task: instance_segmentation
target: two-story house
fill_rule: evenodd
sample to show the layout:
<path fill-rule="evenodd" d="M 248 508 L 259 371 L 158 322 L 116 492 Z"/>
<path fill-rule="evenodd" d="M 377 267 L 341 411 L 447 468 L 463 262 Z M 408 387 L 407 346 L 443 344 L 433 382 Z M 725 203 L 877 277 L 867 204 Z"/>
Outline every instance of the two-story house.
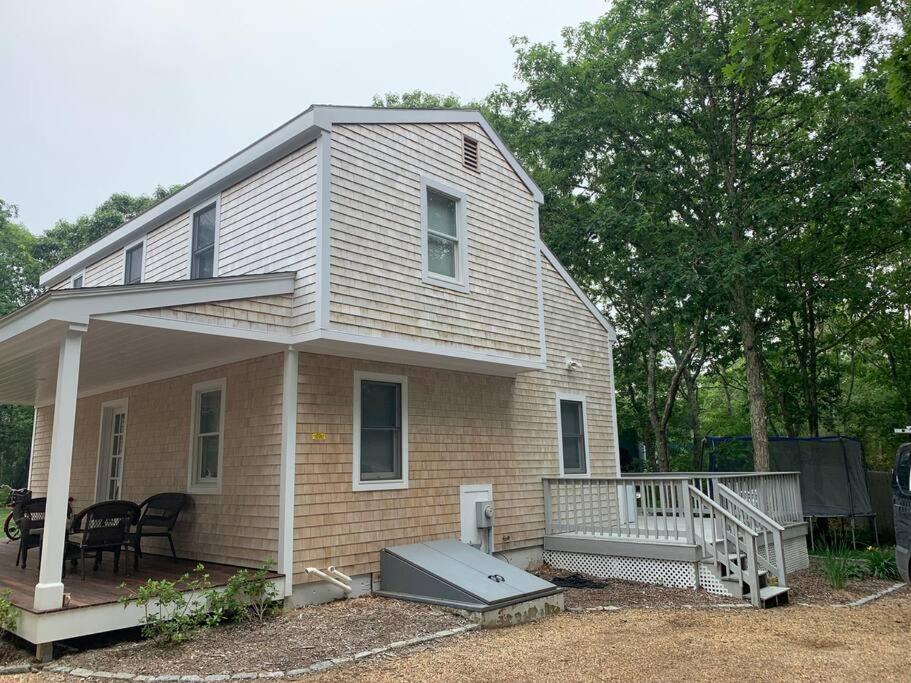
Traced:
<path fill-rule="evenodd" d="M 525 566 L 541 561 L 598 574 L 749 596 L 754 604 L 786 596 L 785 571 L 807 563 L 796 474 L 685 475 L 620 478 L 612 358 L 613 330 L 539 238 L 538 212 L 543 195 L 479 112 L 314 106 L 41 276 L 46 293 L 0 322 L 0 402 L 33 405 L 36 413 L 28 486 L 46 499 L 39 566 L 15 567 L 15 546 L 0 543 L 0 582 L 21 610 L 17 633 L 36 644 L 138 624 L 141 610 L 116 604 L 121 580 L 134 587 L 147 578 L 173 578 L 202 561 L 217 584 L 239 566 L 254 567 L 275 560 L 274 584 L 295 605 L 335 597 L 337 588 L 306 570 L 334 566 L 352 578 L 355 595 L 376 587 L 381 549 L 453 536 Z M 166 544 L 149 543 L 137 568 L 123 579 L 107 563 L 84 579 L 63 574 L 69 496 L 76 510 L 111 498 L 138 502 L 158 492 L 185 492 L 190 499 L 174 530 L 177 562 Z M 477 501 L 493 502 L 493 533 L 478 528 Z M 767 573 L 777 573 L 779 586 L 766 586 Z"/>
<path fill-rule="evenodd" d="M 355 592 L 369 590 L 382 547 L 449 536 L 475 542 L 474 500 L 490 499 L 497 509 L 493 548 L 523 565 L 540 558 L 545 519 L 541 477 L 618 474 L 610 326 L 539 239 L 538 214 L 542 193 L 479 112 L 314 106 L 41 276 L 47 293 L 0 322 L 0 400 L 36 406 L 29 487 L 48 501 L 41 563 L 30 611 L 61 610 L 65 592 L 76 596 L 84 583 L 60 576 L 67 496 L 77 509 L 106 499 L 140 500 L 162 491 L 185 491 L 192 497 L 174 532 L 178 555 L 195 561 L 252 567 L 274 558 L 283 593 L 299 603 L 331 595 L 331 588 L 311 580 L 305 568 L 333 565 L 354 578 Z M 48 642 L 74 630 L 70 625 L 23 631 L 34 642 Z M 110 627 L 125 625 L 124 609 L 117 604 Z"/>

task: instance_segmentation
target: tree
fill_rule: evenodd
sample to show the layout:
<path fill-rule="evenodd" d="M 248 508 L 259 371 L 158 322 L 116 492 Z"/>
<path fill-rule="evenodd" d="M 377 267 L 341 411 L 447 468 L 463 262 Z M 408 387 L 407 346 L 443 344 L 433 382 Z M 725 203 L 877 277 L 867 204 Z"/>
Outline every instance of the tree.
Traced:
<path fill-rule="evenodd" d="M 24 227 L 15 222 L 17 215 L 16 207 L 6 203 L 0 198 L 0 316 L 8 314 L 31 299 L 37 293 L 37 280 L 40 266 L 31 253 L 36 240 Z"/>
<path fill-rule="evenodd" d="M 375 95 L 372 100 L 372 106 L 390 108 L 442 108 L 446 109 L 459 108 L 477 108 L 470 105 L 463 105 L 460 98 L 454 94 L 444 95 L 431 93 L 420 90 L 414 90 L 401 93 L 387 93 L 383 96 Z"/>

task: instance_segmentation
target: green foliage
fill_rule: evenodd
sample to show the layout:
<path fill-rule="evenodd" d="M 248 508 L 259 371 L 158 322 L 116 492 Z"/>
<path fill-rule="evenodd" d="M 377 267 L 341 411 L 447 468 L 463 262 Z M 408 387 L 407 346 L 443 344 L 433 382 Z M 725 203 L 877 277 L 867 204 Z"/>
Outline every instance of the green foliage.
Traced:
<path fill-rule="evenodd" d="M 257 570 L 242 569 L 232 575 L 224 587 L 212 587 L 209 575 L 202 564 L 198 564 L 192 572 L 182 575 L 177 581 L 149 580 L 138 589 L 120 598 L 120 603 L 125 606 L 134 603 L 144 608 L 145 612 L 142 622 L 142 635 L 162 645 L 177 644 L 193 639 L 201 628 L 253 620 L 260 623 L 280 610 L 279 594 L 267 576 L 273 563 L 270 561 Z"/>
<path fill-rule="evenodd" d="M 897 580 L 901 578 L 897 567 L 894 547 L 885 547 L 881 548 L 873 546 L 867 546 L 866 559 L 868 573 L 877 579 L 892 580 Z"/>
<path fill-rule="evenodd" d="M 12 590 L 5 589 L 0 592 L 0 630 L 7 632 L 12 632 L 16 627 L 19 615 L 19 610 L 11 603 Z"/>
<path fill-rule="evenodd" d="M 454 109 L 471 107 L 468 105 L 463 105 L 459 97 L 454 94 L 445 95 L 430 93 L 419 90 L 414 90 L 400 93 L 387 93 L 383 96 L 375 95 L 372 100 L 372 106 L 390 108 L 435 108 Z"/>

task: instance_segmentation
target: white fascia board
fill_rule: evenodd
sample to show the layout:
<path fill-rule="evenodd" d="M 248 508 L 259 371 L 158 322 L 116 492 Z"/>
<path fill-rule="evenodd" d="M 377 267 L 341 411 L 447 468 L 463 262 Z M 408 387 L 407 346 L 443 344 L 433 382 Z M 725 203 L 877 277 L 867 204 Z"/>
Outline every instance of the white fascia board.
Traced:
<path fill-rule="evenodd" d="M 402 109 L 378 107 L 355 107 L 314 105 L 314 124 L 329 130 L 333 124 L 397 124 L 420 123 L 474 123 L 480 125 L 512 168 L 529 190 L 536 202 L 543 203 L 543 193 L 518 162 L 508 147 L 485 118 L 478 110 L 462 109 Z"/>
<path fill-rule="evenodd" d="M 574 292 L 580 300 L 590 311 L 596 319 L 608 333 L 611 342 L 616 342 L 617 338 L 615 329 L 604 316 L 593 302 L 588 298 L 566 270 L 557 258 L 546 245 L 540 241 L 541 251 L 550 263 Z"/>
<path fill-rule="evenodd" d="M 294 293 L 294 273 L 263 274 L 210 279 L 141 284 L 128 286 L 118 285 L 106 287 L 60 290 L 51 291 L 0 321 L 0 343 L 51 319 L 87 325 L 91 316 L 157 308 Z"/>
<path fill-rule="evenodd" d="M 182 189 L 41 275 L 39 283 L 42 287 L 48 287 L 104 256 L 197 205 L 210 196 L 233 185 L 312 140 L 319 134 L 319 127 L 314 125 L 314 112 L 311 108 L 268 134 L 190 182 Z"/>

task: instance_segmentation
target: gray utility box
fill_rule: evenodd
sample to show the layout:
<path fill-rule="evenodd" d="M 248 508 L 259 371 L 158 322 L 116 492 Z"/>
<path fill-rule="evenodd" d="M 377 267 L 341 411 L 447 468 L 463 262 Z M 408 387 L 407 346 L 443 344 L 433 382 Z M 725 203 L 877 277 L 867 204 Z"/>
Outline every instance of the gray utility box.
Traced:
<path fill-rule="evenodd" d="M 477 528 L 482 529 L 492 528 L 494 519 L 494 509 L 492 501 L 475 501 L 475 512 Z"/>
<path fill-rule="evenodd" d="M 470 611 L 487 611 L 559 593 L 563 590 L 544 580 L 459 541 L 452 539 L 385 548 L 381 553 L 381 590 L 374 593 L 382 596 L 435 604 Z"/>

